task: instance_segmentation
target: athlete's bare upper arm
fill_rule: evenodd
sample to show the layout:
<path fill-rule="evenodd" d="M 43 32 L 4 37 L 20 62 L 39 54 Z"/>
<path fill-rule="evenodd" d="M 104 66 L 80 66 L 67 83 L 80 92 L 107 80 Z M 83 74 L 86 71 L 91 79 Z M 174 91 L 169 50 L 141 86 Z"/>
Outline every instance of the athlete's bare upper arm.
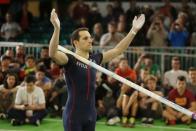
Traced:
<path fill-rule="evenodd" d="M 60 51 L 57 51 L 52 58 L 57 64 L 62 65 L 67 64 L 68 60 L 68 56 L 64 53 Z"/>
<path fill-rule="evenodd" d="M 112 49 L 111 49 L 105 52 L 103 52 L 103 55 L 102 64 L 108 62 L 119 55 L 120 54 L 118 50 L 114 48 Z"/>

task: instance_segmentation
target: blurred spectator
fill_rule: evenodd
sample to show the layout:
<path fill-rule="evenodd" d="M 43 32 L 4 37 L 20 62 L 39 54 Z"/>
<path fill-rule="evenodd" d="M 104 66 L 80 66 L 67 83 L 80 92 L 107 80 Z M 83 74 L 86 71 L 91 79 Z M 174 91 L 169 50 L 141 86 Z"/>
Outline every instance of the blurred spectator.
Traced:
<path fill-rule="evenodd" d="M 158 101 L 148 96 L 147 95 L 140 92 L 139 93 L 139 113 L 138 113 L 142 118 L 142 123 L 148 124 L 152 124 L 154 123 L 154 119 L 159 117 L 162 113 L 161 103 Z M 163 97 L 163 93 L 158 89 L 157 84 L 157 78 L 155 76 L 151 75 L 149 75 L 145 80 L 145 82 L 144 87 L 150 91 L 158 95 Z"/>
<path fill-rule="evenodd" d="M 122 40 L 124 37 L 122 34 L 118 33 L 116 27 L 117 29 L 116 24 L 115 22 L 111 22 L 109 23 L 108 24 L 108 32 L 102 35 L 100 42 L 100 47 L 103 48 L 106 46 L 113 46 L 117 45 L 118 41 L 119 43 L 121 39 Z"/>
<path fill-rule="evenodd" d="M 9 65 L 9 72 L 13 72 L 17 75 L 18 79 L 18 83 L 20 84 L 24 79 L 25 75 L 24 70 L 21 68 L 20 61 L 19 61 L 15 59 L 11 61 Z"/>
<path fill-rule="evenodd" d="M 163 22 L 165 27 L 169 30 L 170 26 L 177 17 L 177 11 L 175 7 L 171 4 L 170 0 L 161 0 L 165 3 L 164 4 L 160 9 L 158 13 L 159 14 L 164 16 L 164 22 Z"/>
<path fill-rule="evenodd" d="M 52 91 L 49 98 L 49 103 L 48 103 L 51 116 L 51 117 L 55 117 L 58 116 L 62 117 L 62 112 L 64 107 L 66 103 L 67 95 L 67 85 L 65 79 L 64 80 L 63 70 L 61 70 L 61 74 L 56 78 L 52 86 Z"/>
<path fill-rule="evenodd" d="M 93 34 L 92 32 L 93 36 L 94 39 L 93 44 L 97 46 L 100 45 L 100 41 L 101 37 L 103 34 L 103 28 L 101 23 L 95 23 L 93 29 Z"/>
<path fill-rule="evenodd" d="M 161 74 L 160 67 L 156 64 L 154 64 L 151 56 L 146 54 L 142 54 L 139 58 L 137 62 L 134 67 L 134 69 L 137 73 L 138 74 L 139 74 L 140 69 L 145 68 L 147 68 L 149 70 L 150 74 L 155 76 L 159 79 L 158 80 L 161 78 Z"/>
<path fill-rule="evenodd" d="M 157 16 L 158 17 L 155 17 L 147 33 L 147 37 L 150 41 L 150 46 L 153 47 L 163 47 L 167 46 L 167 37 L 168 33 L 165 29 L 163 25 L 162 20 L 161 18 Z"/>
<path fill-rule="evenodd" d="M 135 16 L 140 14 L 141 12 L 140 13 L 140 9 L 137 5 L 137 1 L 135 0 L 129 0 L 129 8 L 126 12 L 127 20 L 128 22 L 133 20 Z M 129 26 L 131 26 L 130 24 Z"/>
<path fill-rule="evenodd" d="M 21 125 L 25 123 L 29 123 L 38 126 L 40 125 L 40 121 L 46 116 L 46 110 L 45 99 L 43 91 L 40 87 L 35 86 L 35 77 L 31 75 L 29 75 L 25 77 L 25 86 L 19 88 L 16 94 L 15 105 L 14 103 L 14 108 L 10 109 L 8 113 L 8 117 L 11 118 L 11 123 L 13 126 L 17 125 Z"/>
<path fill-rule="evenodd" d="M 180 76 L 184 76 L 188 81 L 188 75 L 186 71 L 180 69 L 180 59 L 177 57 L 173 57 L 171 61 L 171 67 L 172 69 L 168 71 L 165 72 L 163 82 L 164 88 L 165 86 L 166 93 L 167 95 L 167 92 L 173 88 L 177 87 L 176 86 L 177 77 L 178 78 Z"/>
<path fill-rule="evenodd" d="M 47 69 L 48 71 L 50 69 L 51 59 L 49 56 L 49 51 L 48 47 L 44 46 L 46 47 L 42 47 L 40 53 L 40 60 L 39 58 L 38 62 L 43 62 L 43 63 Z"/>
<path fill-rule="evenodd" d="M 135 71 L 132 69 L 131 68 L 128 64 L 128 60 L 125 58 L 121 58 L 119 64 L 118 68 L 115 69 L 115 73 L 120 76 L 125 78 L 129 78 L 131 81 L 135 82 L 137 80 L 137 76 Z"/>
<path fill-rule="evenodd" d="M 0 65 L 1 64 L 0 68 L 1 66 L 0 71 L 0 84 L 3 84 L 3 82 L 6 76 L 9 71 L 9 65 L 11 62 L 11 58 L 7 56 L 3 55 L 1 58 L 1 59 Z"/>
<path fill-rule="evenodd" d="M 25 76 L 29 74 L 35 74 L 36 66 L 36 60 L 34 56 L 30 55 L 28 55 L 27 57 L 26 55 L 25 65 L 21 68 L 23 69 L 25 74 L 24 73 Z"/>
<path fill-rule="evenodd" d="M 139 72 L 140 72 L 138 76 L 137 82 L 136 83 L 141 86 L 144 87 L 145 80 L 148 76 L 150 73 L 148 68 L 141 68 Z"/>
<path fill-rule="evenodd" d="M 87 19 L 89 14 L 89 12 L 90 10 L 88 5 L 83 2 L 83 0 L 77 0 L 77 2 L 74 8 L 73 9 L 73 19 L 77 21 L 78 21 L 83 18 L 83 19 Z"/>
<path fill-rule="evenodd" d="M 33 19 L 33 17 L 32 13 L 28 11 L 28 3 L 26 2 L 24 2 L 22 6 L 22 7 L 21 11 L 17 14 L 16 15 L 16 19 L 17 21 L 20 25 L 23 31 L 28 31 Z"/>
<path fill-rule="evenodd" d="M 115 21 L 116 22 L 117 22 L 120 15 L 123 14 L 124 14 L 124 12 L 121 1 L 119 0 L 114 0 L 113 3 L 113 13 Z"/>
<path fill-rule="evenodd" d="M 194 67 L 190 67 L 188 71 L 189 79 L 187 86 L 187 90 L 188 89 L 192 92 L 196 99 L 196 68 Z"/>
<path fill-rule="evenodd" d="M 186 78 L 183 76 L 179 76 L 177 79 L 176 84 L 176 88 L 173 89 L 169 92 L 168 99 L 169 100 L 189 110 L 194 112 L 196 111 L 195 107 L 196 103 L 193 94 L 187 89 Z M 188 116 L 171 108 L 172 107 L 166 107 L 166 108 L 163 112 L 163 116 L 165 119 L 166 124 L 170 125 L 174 125 L 179 121 L 186 124 L 190 124 L 191 122 L 191 117 Z"/>
<path fill-rule="evenodd" d="M 190 46 L 195 47 L 196 47 L 196 32 L 193 32 L 191 36 L 190 45 Z"/>
<path fill-rule="evenodd" d="M 13 73 L 8 73 L 6 76 L 4 83 L 5 84 L 0 85 L 0 118 L 6 118 L 7 116 L 7 111 L 12 108 L 12 107 L 14 103 L 16 92 L 18 88 L 19 87 L 15 87 L 18 85 L 17 76 Z"/>
<path fill-rule="evenodd" d="M 108 25 L 107 24 L 111 21 L 114 21 L 115 19 L 114 20 L 113 6 L 111 4 L 107 4 L 109 5 L 106 5 L 106 16 L 104 18 L 104 27 Z"/>
<path fill-rule="evenodd" d="M 97 3 L 92 3 L 90 11 L 88 17 L 88 28 L 92 29 L 94 27 L 92 26 L 99 22 L 102 22 L 103 19 L 101 13 L 100 14 L 99 9 Z"/>
<path fill-rule="evenodd" d="M 46 73 L 46 69 L 44 65 L 40 64 L 39 64 L 36 69 L 35 73 L 36 79 L 35 85 L 41 88 L 42 88 L 42 89 L 44 92 L 46 100 L 46 104 L 48 102 L 50 93 L 51 93 L 52 83 L 51 79 L 49 78 L 45 75 Z"/>
<path fill-rule="evenodd" d="M 5 54 L 3 55 L 10 57 L 12 61 L 14 58 L 14 50 L 12 48 L 8 48 L 5 52 Z"/>
<path fill-rule="evenodd" d="M 126 23 L 124 22 L 118 22 L 117 25 L 117 32 L 123 35 L 124 36 L 126 36 L 127 32 L 126 31 Z"/>
<path fill-rule="evenodd" d="M 21 68 L 23 65 L 24 67 L 25 61 L 25 55 L 26 57 L 25 51 L 25 47 L 22 45 L 17 45 L 16 48 L 16 54 L 15 59 L 19 61 L 20 63 Z"/>
<path fill-rule="evenodd" d="M 60 66 L 53 61 L 51 61 L 51 63 L 49 71 L 50 76 L 52 80 L 57 80 L 55 79 L 59 78 L 60 74 Z"/>
<path fill-rule="evenodd" d="M 18 23 L 15 22 L 11 19 L 13 19 L 12 14 L 11 15 L 8 11 L 5 16 L 6 21 L 1 27 L 1 37 L 5 39 L 4 40 L 8 41 L 12 41 L 15 40 L 18 35 L 22 33 L 21 27 L 20 27 Z"/>
<path fill-rule="evenodd" d="M 183 47 L 187 46 L 189 35 L 188 31 L 186 29 L 182 23 L 182 20 L 181 19 L 177 19 L 174 23 L 173 22 L 169 33 L 168 38 L 172 47 Z"/>
<path fill-rule="evenodd" d="M 52 1 L 50 0 L 40 0 L 39 6 L 40 18 L 42 20 L 49 19 L 52 8 Z"/>
<path fill-rule="evenodd" d="M 138 107 L 138 92 L 133 89 L 127 85 L 126 84 L 122 84 L 121 89 L 121 91 L 117 101 L 117 107 L 122 110 L 122 126 L 127 127 L 134 127 L 135 123 L 135 118 L 137 113 Z M 128 80 L 130 80 L 129 77 Z"/>

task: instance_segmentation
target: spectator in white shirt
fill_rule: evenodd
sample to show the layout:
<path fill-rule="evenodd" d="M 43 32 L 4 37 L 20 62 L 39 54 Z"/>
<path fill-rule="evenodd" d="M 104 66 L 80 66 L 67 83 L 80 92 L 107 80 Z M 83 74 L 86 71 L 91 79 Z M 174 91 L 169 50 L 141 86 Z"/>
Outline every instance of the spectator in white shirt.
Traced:
<path fill-rule="evenodd" d="M 23 87 L 19 87 L 18 92 L 17 90 L 16 97 L 14 107 L 8 113 L 8 117 L 11 118 L 11 124 L 15 126 L 16 125 L 21 125 L 25 123 L 29 123 L 38 126 L 40 125 L 40 121 L 46 116 L 46 107 L 45 98 L 43 90 L 39 87 L 35 86 L 35 81 L 36 81 L 35 77 L 31 75 L 27 75 L 25 78 L 25 86 Z"/>
<path fill-rule="evenodd" d="M 176 83 L 178 76 L 184 76 L 188 81 L 188 73 L 185 71 L 180 69 L 180 59 L 177 57 L 173 57 L 171 61 L 171 63 L 172 69 L 166 72 L 165 71 L 163 83 L 166 91 L 167 92 L 171 89 L 176 87 Z"/>

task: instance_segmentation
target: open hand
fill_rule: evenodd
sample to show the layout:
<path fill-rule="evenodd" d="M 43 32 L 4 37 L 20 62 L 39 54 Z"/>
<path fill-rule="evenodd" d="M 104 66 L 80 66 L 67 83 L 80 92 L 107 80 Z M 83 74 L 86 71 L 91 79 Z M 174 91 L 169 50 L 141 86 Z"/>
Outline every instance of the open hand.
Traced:
<path fill-rule="evenodd" d="M 51 13 L 51 15 L 50 20 L 54 27 L 55 28 L 60 29 L 60 22 L 55 10 L 54 8 Z"/>
<path fill-rule="evenodd" d="M 145 15 L 143 14 L 142 13 L 139 17 L 135 16 L 133 21 L 132 24 L 133 27 L 135 31 L 137 31 L 141 29 L 144 24 L 145 20 Z"/>

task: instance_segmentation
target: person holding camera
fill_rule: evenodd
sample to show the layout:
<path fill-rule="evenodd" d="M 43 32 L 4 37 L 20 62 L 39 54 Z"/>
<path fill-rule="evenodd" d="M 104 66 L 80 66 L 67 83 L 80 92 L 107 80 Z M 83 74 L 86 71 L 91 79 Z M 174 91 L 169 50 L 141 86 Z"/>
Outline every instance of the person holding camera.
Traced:
<path fill-rule="evenodd" d="M 168 38 L 172 47 L 183 47 L 187 46 L 188 39 L 189 37 L 189 33 L 185 27 L 184 26 L 181 19 L 177 19 L 171 26 L 170 32 L 169 33 Z"/>
<path fill-rule="evenodd" d="M 40 125 L 40 121 L 46 116 L 46 109 L 45 98 L 43 90 L 39 87 L 35 86 L 35 82 L 36 80 L 34 76 L 32 75 L 27 75 L 25 78 L 25 86 L 23 87 L 19 87 L 17 92 L 16 95 L 14 106 L 13 108 L 8 111 L 8 118 L 12 119 L 11 120 L 11 123 L 13 126 L 25 124 L 23 123 L 29 123 L 38 126 Z"/>
<path fill-rule="evenodd" d="M 153 47 L 163 47 L 167 46 L 167 39 L 168 33 L 164 27 L 163 24 L 163 22 L 160 17 L 156 17 L 153 21 L 147 33 L 147 36 L 146 36 L 150 41 L 150 46 Z"/>

